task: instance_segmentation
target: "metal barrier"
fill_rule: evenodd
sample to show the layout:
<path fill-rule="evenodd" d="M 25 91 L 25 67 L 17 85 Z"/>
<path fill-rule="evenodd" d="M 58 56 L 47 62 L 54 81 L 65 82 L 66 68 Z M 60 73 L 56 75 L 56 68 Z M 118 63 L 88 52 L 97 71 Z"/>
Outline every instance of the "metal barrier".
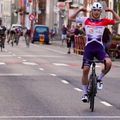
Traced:
<path fill-rule="evenodd" d="M 75 39 L 75 44 L 74 53 L 78 54 L 83 55 L 84 51 L 85 44 L 85 40 L 84 36 L 75 35 L 74 37 L 75 37 L 74 41 Z"/>
<path fill-rule="evenodd" d="M 85 43 L 85 37 L 83 36 L 76 35 L 73 37 L 75 37 L 74 41 L 75 39 L 74 49 L 74 53 L 78 54 L 83 55 L 84 51 Z M 110 56 L 112 59 L 115 58 L 120 58 L 120 41 L 115 41 L 113 40 L 110 47 L 108 51 Z"/>

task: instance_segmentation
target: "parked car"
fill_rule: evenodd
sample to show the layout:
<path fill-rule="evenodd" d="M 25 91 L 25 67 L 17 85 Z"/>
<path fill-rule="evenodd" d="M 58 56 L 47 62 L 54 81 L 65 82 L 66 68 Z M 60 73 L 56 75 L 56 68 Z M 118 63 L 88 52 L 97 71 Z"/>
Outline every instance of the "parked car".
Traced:
<path fill-rule="evenodd" d="M 32 42 L 32 43 L 40 41 L 40 36 L 43 36 L 44 34 L 44 44 L 49 44 L 49 27 L 45 25 L 35 25 L 33 29 Z"/>

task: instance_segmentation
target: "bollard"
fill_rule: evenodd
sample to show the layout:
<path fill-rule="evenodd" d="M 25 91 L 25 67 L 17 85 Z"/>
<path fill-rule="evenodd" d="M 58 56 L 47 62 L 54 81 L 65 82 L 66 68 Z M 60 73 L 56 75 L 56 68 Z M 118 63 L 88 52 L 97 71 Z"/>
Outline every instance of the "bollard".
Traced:
<path fill-rule="evenodd" d="M 40 44 L 44 44 L 45 39 L 44 35 L 40 35 L 40 39 L 39 40 Z"/>

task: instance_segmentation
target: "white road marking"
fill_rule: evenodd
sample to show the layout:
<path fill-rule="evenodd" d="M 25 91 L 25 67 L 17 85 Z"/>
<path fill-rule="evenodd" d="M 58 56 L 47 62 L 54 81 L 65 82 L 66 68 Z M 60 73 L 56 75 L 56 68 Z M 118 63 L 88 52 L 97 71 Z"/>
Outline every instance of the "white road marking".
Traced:
<path fill-rule="evenodd" d="M 63 119 L 67 119 L 65 118 L 72 119 L 86 119 L 84 118 L 89 119 L 112 119 L 110 120 L 115 119 L 119 119 L 120 117 L 120 116 L 0 116 L 0 119 L 46 119 L 50 118 L 51 119 L 56 119 L 54 118 L 58 119 L 56 118 Z"/>
<path fill-rule="evenodd" d="M 58 75 L 54 74 L 50 74 L 50 75 L 55 77 L 56 76 Z"/>
<path fill-rule="evenodd" d="M 50 55 L 19 55 L 22 57 L 38 57 L 49 58 L 49 57 L 54 58 L 60 58 L 64 56 L 60 56 Z"/>
<path fill-rule="evenodd" d="M 4 62 L 0 62 L 0 65 L 5 65 L 5 63 Z"/>
<path fill-rule="evenodd" d="M 0 57 L 13 57 L 13 55 L 0 55 Z"/>
<path fill-rule="evenodd" d="M 67 54 L 65 52 L 61 52 L 61 51 L 49 48 L 45 48 L 45 49 L 58 53 L 63 54 Z"/>
<path fill-rule="evenodd" d="M 20 57 L 16 57 L 20 59 L 22 58 Z"/>
<path fill-rule="evenodd" d="M 39 70 L 44 71 L 44 69 L 43 68 L 39 68 Z"/>
<path fill-rule="evenodd" d="M 53 65 L 60 66 L 70 66 L 68 64 L 60 63 L 53 63 Z"/>
<path fill-rule="evenodd" d="M 112 105 L 104 101 L 101 101 L 101 103 L 105 105 L 111 107 L 109 106 L 113 106 Z"/>
<path fill-rule="evenodd" d="M 23 62 L 23 64 L 28 65 L 39 65 L 37 63 L 27 62 Z"/>
<path fill-rule="evenodd" d="M 69 82 L 65 80 L 61 80 L 61 82 L 65 84 L 69 84 Z"/>
<path fill-rule="evenodd" d="M 77 91 L 82 92 L 82 90 L 78 88 L 73 88 Z"/>
<path fill-rule="evenodd" d="M 7 74 L 8 73 L 4 74 L 0 74 L 0 76 L 23 76 L 23 74 L 19 74 L 15 73 Z"/>
<path fill-rule="evenodd" d="M 21 60 L 24 62 L 28 61 L 24 59 L 25 60 Z"/>

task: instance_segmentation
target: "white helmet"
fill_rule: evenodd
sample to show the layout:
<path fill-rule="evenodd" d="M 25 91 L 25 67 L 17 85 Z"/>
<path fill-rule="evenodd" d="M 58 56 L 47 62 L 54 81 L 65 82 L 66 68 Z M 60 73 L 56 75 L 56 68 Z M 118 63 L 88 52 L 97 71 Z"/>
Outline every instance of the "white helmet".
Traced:
<path fill-rule="evenodd" d="M 91 10 L 95 9 L 102 10 L 103 8 L 103 6 L 98 2 L 94 2 L 91 8 Z"/>

